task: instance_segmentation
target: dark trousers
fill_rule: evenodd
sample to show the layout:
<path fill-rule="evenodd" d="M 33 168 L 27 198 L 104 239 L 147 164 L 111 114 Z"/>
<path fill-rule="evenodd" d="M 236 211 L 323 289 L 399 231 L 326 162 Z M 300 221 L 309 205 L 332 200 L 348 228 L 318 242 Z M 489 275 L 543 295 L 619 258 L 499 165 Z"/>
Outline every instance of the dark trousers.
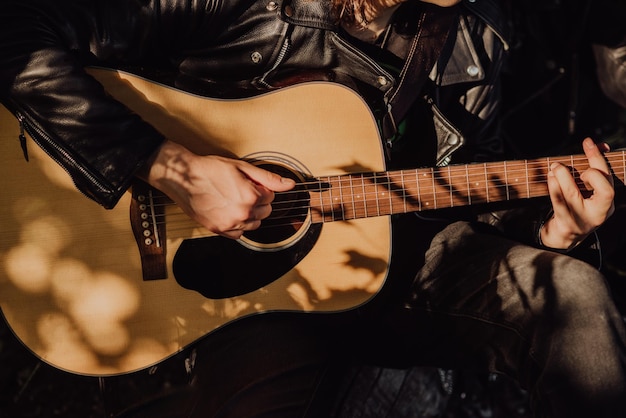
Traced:
<path fill-rule="evenodd" d="M 626 417 L 626 334 L 623 321 L 614 305 L 604 277 L 591 265 L 567 256 L 522 245 L 499 236 L 483 226 L 460 222 L 449 226 L 435 237 L 426 256 L 426 262 L 405 297 L 389 303 L 378 314 L 344 320 L 341 315 L 271 314 L 243 319 L 215 333 L 196 347 L 197 355 L 192 383 L 171 395 L 140 405 L 121 416 L 128 417 L 327 417 L 342 394 L 338 389 L 343 367 L 360 362 L 396 367 L 430 366 L 504 373 L 516 379 L 531 395 L 533 409 L 540 417 Z"/>

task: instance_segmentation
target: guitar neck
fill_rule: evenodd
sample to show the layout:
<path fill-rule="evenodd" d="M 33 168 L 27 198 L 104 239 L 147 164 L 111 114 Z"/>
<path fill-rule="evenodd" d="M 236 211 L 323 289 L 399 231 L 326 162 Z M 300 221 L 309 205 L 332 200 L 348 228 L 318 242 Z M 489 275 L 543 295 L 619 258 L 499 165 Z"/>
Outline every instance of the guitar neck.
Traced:
<path fill-rule="evenodd" d="M 561 156 L 536 159 L 479 163 L 441 167 L 319 177 L 316 184 L 310 183 L 308 188 L 313 222 L 329 222 L 412 212 L 534 198 L 548 195 L 547 176 L 552 164 L 557 161 L 569 167 L 576 180 L 580 184 L 579 174 L 589 167 L 587 159 L 584 155 Z M 623 182 L 626 175 L 626 159 L 625 150 L 604 154 L 614 175 Z"/>

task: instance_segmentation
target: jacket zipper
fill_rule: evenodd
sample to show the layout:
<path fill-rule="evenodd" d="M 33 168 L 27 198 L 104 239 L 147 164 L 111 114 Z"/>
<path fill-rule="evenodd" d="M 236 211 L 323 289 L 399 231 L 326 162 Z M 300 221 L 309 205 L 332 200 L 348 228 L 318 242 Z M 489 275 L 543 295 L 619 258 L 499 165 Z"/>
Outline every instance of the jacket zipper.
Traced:
<path fill-rule="evenodd" d="M 23 155 L 26 162 L 29 162 L 29 158 L 27 146 L 27 141 L 25 135 L 25 129 L 23 121 L 23 117 L 22 115 L 18 113 L 17 117 L 19 124 L 20 133 L 19 134 L 19 140 Z"/>
<path fill-rule="evenodd" d="M 286 38 L 283 44 L 276 60 L 273 66 L 272 66 L 268 72 L 271 72 L 277 68 L 282 62 L 289 51 L 291 47 L 290 41 L 289 38 Z"/>
<path fill-rule="evenodd" d="M 19 141 L 26 161 L 30 161 L 27 148 L 27 142 L 24 133 L 27 133 L 33 140 L 47 155 L 67 172 L 72 177 L 67 167 L 47 149 L 46 145 L 52 148 L 68 162 L 77 169 L 77 171 L 100 189 L 105 190 L 110 189 L 107 187 L 85 168 L 78 164 L 74 158 L 64 149 L 53 141 L 40 129 L 33 124 L 29 123 L 27 119 L 21 112 L 17 111 L 16 115 L 20 128 Z M 82 194 L 86 196 L 83 192 L 78 189 Z"/>
<path fill-rule="evenodd" d="M 262 77 L 259 81 L 263 86 L 267 88 L 271 88 L 271 85 L 265 81 L 266 77 L 274 71 L 282 62 L 286 56 L 289 51 L 291 47 L 289 36 L 288 32 L 276 59 L 274 63 L 270 69 L 264 73 Z"/>

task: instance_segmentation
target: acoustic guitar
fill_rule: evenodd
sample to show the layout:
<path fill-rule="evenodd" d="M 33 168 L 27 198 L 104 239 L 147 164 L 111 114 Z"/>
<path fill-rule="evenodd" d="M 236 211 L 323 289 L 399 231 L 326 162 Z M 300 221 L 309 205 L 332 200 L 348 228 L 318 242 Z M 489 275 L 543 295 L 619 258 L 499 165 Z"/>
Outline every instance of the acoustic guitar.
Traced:
<path fill-rule="evenodd" d="M 199 153 L 215 153 L 244 159 L 297 180 L 295 190 L 277 194 L 271 217 L 258 229 L 235 241 L 213 235 L 190 220 L 166 196 L 138 182 L 112 210 L 106 210 L 77 192 L 69 176 L 28 138 L 29 162 L 25 161 L 18 139 L 21 126 L 4 108 L 0 114 L 0 175 L 2 179 L 0 217 L 0 302 L 5 319 L 19 340 L 43 361 L 68 372 L 97 376 L 120 375 L 153 366 L 228 324 L 256 314 L 273 312 L 330 313 L 344 312 L 366 305 L 385 286 L 392 264 L 394 214 L 547 196 L 546 176 L 552 161 L 560 161 L 579 173 L 587 167 L 584 155 L 393 171 L 386 171 L 382 146 L 374 118 L 362 99 L 348 88 L 332 83 L 306 83 L 246 99 L 222 100 L 193 95 L 127 73 L 93 69 L 93 73 L 111 93 L 170 138 Z M 624 180 L 626 157 L 622 151 L 606 154 L 616 175 Z"/>

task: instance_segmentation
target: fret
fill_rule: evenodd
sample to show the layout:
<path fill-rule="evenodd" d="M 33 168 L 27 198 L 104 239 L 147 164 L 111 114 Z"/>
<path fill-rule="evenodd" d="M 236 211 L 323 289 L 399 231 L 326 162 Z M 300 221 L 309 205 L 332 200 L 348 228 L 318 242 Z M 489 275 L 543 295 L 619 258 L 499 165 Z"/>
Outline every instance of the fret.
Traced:
<path fill-rule="evenodd" d="M 377 197 L 377 213 L 380 215 L 387 215 L 391 213 L 391 187 L 389 181 L 388 173 L 376 173 L 374 185 L 376 191 L 375 193 Z"/>
<path fill-rule="evenodd" d="M 355 198 L 355 192 L 353 184 L 353 176 L 351 175 L 338 176 L 340 185 L 342 206 L 342 220 L 349 220 L 358 218 L 357 214 L 357 210 Z"/>
<path fill-rule="evenodd" d="M 379 205 L 379 200 L 380 196 L 377 187 L 377 173 L 372 173 L 363 183 L 363 189 L 364 199 L 366 207 L 366 216 L 380 216 Z"/>
<path fill-rule="evenodd" d="M 378 173 L 374 172 L 376 173 L 373 173 L 373 182 L 372 184 L 374 192 L 373 194 L 376 208 L 376 216 L 380 216 L 381 215 L 380 208 L 380 194 L 378 190 Z M 384 198 L 384 192 L 383 190 L 382 195 Z"/>
<path fill-rule="evenodd" d="M 448 166 L 448 182 L 447 187 L 451 202 L 451 207 L 468 205 L 469 198 L 468 200 L 469 193 L 467 178 L 467 169 L 463 166 Z"/>
<path fill-rule="evenodd" d="M 348 175 L 346 176 L 342 176 L 343 178 L 347 178 L 347 185 L 344 181 L 344 195 L 346 195 L 349 200 L 349 207 L 347 211 L 349 215 L 345 215 L 345 219 L 355 219 L 359 218 L 357 209 L 358 209 L 357 205 L 357 201 L 355 200 L 355 196 L 358 197 L 356 193 L 355 187 L 353 181 L 353 175 Z"/>
<path fill-rule="evenodd" d="M 422 203 L 421 188 L 419 182 L 419 170 L 415 170 L 414 173 L 416 187 L 417 193 L 418 210 L 421 211 L 422 209 Z"/>
<path fill-rule="evenodd" d="M 330 177 L 322 177 L 320 178 L 322 186 L 320 190 L 324 194 L 326 203 L 323 216 L 324 216 L 324 222 L 330 221 L 334 221 L 334 202 L 333 193 L 332 189 L 333 187 L 330 181 Z"/>
<path fill-rule="evenodd" d="M 358 174 L 356 175 L 349 175 L 350 183 L 351 197 L 353 204 L 353 211 L 354 215 L 353 219 L 367 217 L 367 203 L 363 191 L 364 187 L 362 174 Z"/>
<path fill-rule="evenodd" d="M 390 175 L 386 175 L 386 184 L 387 184 L 386 188 L 388 208 L 385 214 L 392 214 L 393 212 L 393 191 L 392 182 L 389 176 Z"/>
<path fill-rule="evenodd" d="M 388 172 L 389 190 L 389 205 L 390 203 L 389 212 L 391 214 L 399 212 L 396 208 L 399 198 L 397 194 L 400 188 L 398 178 L 398 172 Z"/>
<path fill-rule="evenodd" d="M 361 191 L 362 195 L 362 199 L 364 206 L 364 217 L 369 217 L 368 206 L 367 208 L 368 201 L 368 197 L 367 190 L 365 184 L 365 179 L 363 174 L 360 174 Z"/>
<path fill-rule="evenodd" d="M 610 170 L 615 177 L 617 177 L 622 183 L 626 182 L 626 152 L 624 151 L 608 153 L 607 152 L 606 156 L 610 166 Z"/>
<path fill-rule="evenodd" d="M 320 204 L 318 209 L 321 223 L 326 221 L 327 212 L 330 207 L 330 200 L 328 196 L 327 190 L 321 177 L 318 177 L 317 180 L 318 187 L 315 194 L 319 200 Z"/>
<path fill-rule="evenodd" d="M 324 218 L 324 205 L 322 187 L 322 182 L 318 177 L 317 182 L 317 189 L 315 193 L 309 191 L 309 199 L 311 210 L 312 223 L 323 222 Z"/>
<path fill-rule="evenodd" d="M 401 176 L 402 176 L 401 171 L 395 171 L 389 173 L 390 186 L 390 213 L 394 214 L 397 213 L 402 213 L 405 202 L 402 201 L 402 197 L 406 192 L 403 188 Z"/>
<path fill-rule="evenodd" d="M 404 171 L 401 171 L 400 174 L 402 189 L 403 210 L 403 214 L 408 212 L 408 208 L 407 201 L 408 200 L 407 187 L 404 176 Z"/>
<path fill-rule="evenodd" d="M 487 164 L 485 163 L 483 163 L 484 180 L 485 192 L 486 201 L 489 202 L 490 202 L 489 183 L 489 178 L 487 174 Z"/>
<path fill-rule="evenodd" d="M 393 183 L 394 185 L 393 180 L 391 177 L 389 173 L 388 173 L 386 177 L 387 183 L 388 208 L 387 209 L 386 214 L 393 214 L 394 192 Z"/>
<path fill-rule="evenodd" d="M 549 172 L 549 166 L 555 162 L 554 158 L 547 158 L 548 163 L 540 164 L 538 159 L 534 172 L 529 175 L 529 180 L 531 183 L 531 188 L 529 192 L 529 197 L 534 197 L 541 196 L 547 194 L 547 176 Z M 547 164 L 548 168 L 546 170 L 546 165 Z"/>
<path fill-rule="evenodd" d="M 472 164 L 468 165 L 467 172 L 469 186 L 471 190 L 471 204 L 482 203 L 488 202 L 486 192 L 485 194 L 487 185 L 485 179 L 484 169 L 478 164 Z"/>
<path fill-rule="evenodd" d="M 415 177 L 416 183 L 419 193 L 418 197 L 419 205 L 420 210 L 428 209 L 428 203 L 427 190 L 423 184 L 425 179 L 428 179 L 424 169 L 416 170 Z"/>
<path fill-rule="evenodd" d="M 431 169 L 431 181 L 433 200 L 433 207 L 434 209 L 438 208 L 437 201 L 437 189 L 435 181 L 435 174 L 434 169 Z"/>
<path fill-rule="evenodd" d="M 527 197 L 530 198 L 529 176 L 528 169 L 528 161 L 526 160 L 524 160 L 525 173 L 526 187 Z"/>
<path fill-rule="evenodd" d="M 330 220 L 334 222 L 338 220 L 335 216 L 336 211 L 335 208 L 335 203 L 337 202 L 337 198 L 334 196 L 333 189 L 335 189 L 335 185 L 334 185 L 331 177 L 329 175 L 328 180 L 328 196 L 330 200 Z"/>
<path fill-rule="evenodd" d="M 527 165 L 525 161 L 510 161 L 509 167 L 513 167 L 509 171 L 509 175 L 513 175 L 512 183 L 513 189 L 511 198 L 514 199 L 519 198 L 523 198 L 525 193 L 524 191 L 526 188 L 526 181 Z"/>
<path fill-rule="evenodd" d="M 334 206 L 335 212 L 338 217 L 337 220 L 346 220 L 346 210 L 348 210 L 344 188 L 345 179 L 344 176 L 337 176 L 333 177 L 336 183 L 336 187 L 332 187 L 337 191 L 339 196 L 337 198 L 337 193 L 335 193 L 335 202 Z"/>
<path fill-rule="evenodd" d="M 325 182 L 323 176 L 318 179 L 318 193 L 315 194 L 318 196 L 320 202 L 319 209 L 320 221 L 325 222 L 334 220 L 333 210 L 332 191 L 332 186 L 329 180 Z"/>
<path fill-rule="evenodd" d="M 409 211 L 415 211 L 419 210 L 419 205 L 416 201 L 416 193 L 415 184 L 406 177 L 407 173 L 406 169 L 399 172 L 398 182 L 400 182 L 402 190 L 402 203 L 398 210 L 400 213 Z"/>
<path fill-rule="evenodd" d="M 448 178 L 447 182 L 449 191 L 450 207 L 454 207 L 455 206 L 454 201 L 454 194 L 453 189 L 454 191 L 453 180 L 450 165 L 448 165 L 447 168 Z"/>
<path fill-rule="evenodd" d="M 506 167 L 503 163 L 498 163 L 495 162 L 491 163 L 485 163 L 485 171 L 486 201 L 489 202 L 507 200 L 507 192 L 508 188 L 505 171 Z"/>
<path fill-rule="evenodd" d="M 510 194 L 509 183 L 508 174 L 507 161 L 504 161 L 504 176 L 506 192 L 506 199 L 507 201 L 510 200 Z"/>
<path fill-rule="evenodd" d="M 387 180 L 389 185 L 388 189 L 388 193 L 389 213 L 397 213 L 401 211 L 395 207 L 400 199 L 397 195 L 399 187 L 398 182 L 398 172 L 394 171 L 390 171 L 392 172 L 387 173 Z"/>
<path fill-rule="evenodd" d="M 626 183 L 626 155 L 623 150 L 622 153 L 622 182 L 625 183 Z"/>
<path fill-rule="evenodd" d="M 472 203 L 471 186 L 470 181 L 469 170 L 468 165 L 465 165 L 465 177 L 467 189 L 467 194 L 468 204 L 471 205 Z"/>
<path fill-rule="evenodd" d="M 471 196 L 470 185 L 467 167 L 453 167 L 451 170 L 453 174 L 453 179 L 452 183 L 454 188 L 455 194 L 455 206 L 462 206 L 469 205 L 471 201 Z"/>
<path fill-rule="evenodd" d="M 349 219 L 354 219 L 358 218 L 357 213 L 357 209 L 356 202 L 354 199 L 354 184 L 352 181 L 353 177 L 352 176 L 348 176 L 348 190 L 350 193 L 350 201 L 352 204 L 352 217 L 348 218 Z"/>
<path fill-rule="evenodd" d="M 423 203 L 423 196 L 422 189 L 419 182 L 419 174 L 422 170 L 411 170 L 412 175 L 408 175 L 411 173 L 409 171 L 405 171 L 405 178 L 407 178 L 407 185 L 410 185 L 412 187 L 407 187 L 408 194 L 407 205 L 407 210 L 422 210 L 424 206 Z"/>
<path fill-rule="evenodd" d="M 433 189 L 433 168 L 423 169 L 420 178 L 420 186 L 422 189 L 422 196 L 425 200 L 422 200 L 422 207 L 424 210 L 433 209 L 437 209 L 433 204 L 435 200 L 435 189 Z"/>
<path fill-rule="evenodd" d="M 342 176 L 338 176 L 336 177 L 337 181 L 337 190 L 339 194 L 339 198 L 335 197 L 335 200 L 339 199 L 338 200 L 339 205 L 338 207 L 340 210 L 336 212 L 339 213 L 340 217 L 339 219 L 341 220 L 345 220 L 346 219 L 345 214 L 345 202 L 342 183 Z"/>

